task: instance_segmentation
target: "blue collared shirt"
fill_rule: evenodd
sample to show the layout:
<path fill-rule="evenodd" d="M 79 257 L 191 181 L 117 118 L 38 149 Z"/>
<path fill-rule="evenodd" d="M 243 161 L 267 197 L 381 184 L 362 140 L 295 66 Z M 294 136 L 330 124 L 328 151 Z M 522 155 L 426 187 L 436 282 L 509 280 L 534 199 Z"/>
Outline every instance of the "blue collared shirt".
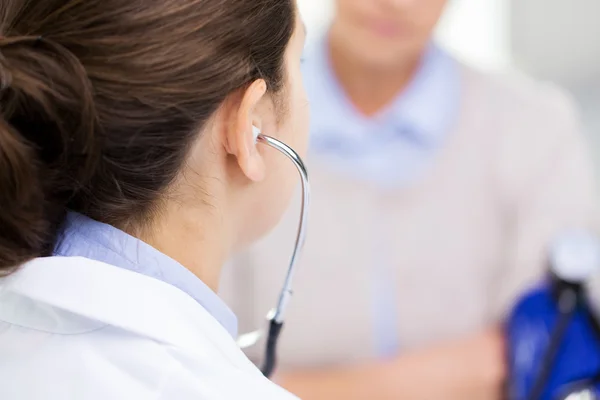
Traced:
<path fill-rule="evenodd" d="M 367 181 L 384 189 L 404 187 L 419 179 L 444 143 L 457 119 L 461 94 L 461 82 L 459 68 L 455 60 L 433 43 L 425 53 L 418 71 L 404 91 L 388 106 L 376 115 L 369 117 L 362 115 L 348 100 L 331 67 L 326 40 L 321 40 L 308 50 L 303 69 L 304 82 L 311 105 L 311 152 L 338 170 L 355 178 Z"/>
<path fill-rule="evenodd" d="M 390 105 L 373 117 L 363 116 L 348 100 L 331 67 L 326 39 L 324 38 L 308 50 L 303 69 L 305 85 L 311 105 L 311 154 L 340 174 L 365 182 L 382 191 L 407 187 L 419 180 L 435 158 L 455 124 L 458 117 L 462 83 L 458 64 L 452 57 L 433 44 L 428 48 L 415 75 L 407 87 Z M 387 216 L 381 212 L 372 223 L 373 234 L 371 246 L 372 264 L 372 314 L 375 335 L 374 345 L 379 355 L 386 356 L 397 354 L 401 340 L 396 322 L 397 311 L 394 281 L 395 269 L 390 263 L 390 254 L 393 244 L 391 229 Z"/>
<path fill-rule="evenodd" d="M 237 334 L 237 319 L 235 315 L 219 297 L 195 275 L 176 261 L 140 240 L 112 226 L 91 219 L 83 215 L 69 211 L 54 252 L 54 256 L 79 256 L 106 263 L 157 279 L 176 287 L 188 294 L 199 303 L 235 338 Z"/>

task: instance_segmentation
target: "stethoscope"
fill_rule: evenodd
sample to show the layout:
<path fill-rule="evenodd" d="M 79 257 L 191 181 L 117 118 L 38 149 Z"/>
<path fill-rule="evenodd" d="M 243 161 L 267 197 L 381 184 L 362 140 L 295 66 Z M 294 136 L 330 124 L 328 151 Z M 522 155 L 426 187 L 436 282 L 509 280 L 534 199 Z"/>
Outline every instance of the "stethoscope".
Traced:
<path fill-rule="evenodd" d="M 283 286 L 280 293 L 276 307 L 267 314 L 269 325 L 267 336 L 264 361 L 261 370 L 266 377 L 270 377 L 275 369 L 277 358 L 277 343 L 283 327 L 285 313 L 293 293 L 292 284 L 297 263 L 305 241 L 310 193 L 309 180 L 307 170 L 303 161 L 296 151 L 281 141 L 268 136 L 262 135 L 259 129 L 253 126 L 253 133 L 255 141 L 269 146 L 284 154 L 287 158 L 293 162 L 299 173 L 301 182 L 302 194 L 301 210 L 299 224 L 294 248 Z M 262 329 L 239 336 L 237 343 L 243 349 L 255 345 L 263 336 Z"/>
<path fill-rule="evenodd" d="M 585 285 L 600 268 L 600 244 L 595 236 L 585 231 L 576 231 L 564 234 L 555 243 L 550 252 L 550 259 L 551 287 L 558 309 L 558 318 L 550 335 L 549 344 L 544 354 L 527 400 L 540 400 L 548 381 L 561 343 L 564 338 L 571 319 L 583 303 L 585 311 L 598 340 L 600 340 L 600 324 L 597 318 L 589 308 L 586 301 Z M 600 375 L 566 385 L 560 388 L 557 399 L 562 400 L 593 400 L 597 399 L 595 388 L 600 382 Z"/>

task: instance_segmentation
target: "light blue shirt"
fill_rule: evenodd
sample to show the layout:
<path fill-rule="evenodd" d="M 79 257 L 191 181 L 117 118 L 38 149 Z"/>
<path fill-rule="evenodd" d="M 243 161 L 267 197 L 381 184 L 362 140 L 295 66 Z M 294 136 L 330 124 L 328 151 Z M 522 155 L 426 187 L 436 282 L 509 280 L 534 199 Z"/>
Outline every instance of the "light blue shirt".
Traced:
<path fill-rule="evenodd" d="M 385 109 L 373 117 L 365 117 L 349 101 L 332 70 L 326 40 L 322 39 L 308 50 L 303 69 L 305 85 L 311 105 L 311 154 L 339 173 L 356 180 L 360 180 L 381 191 L 383 196 L 389 190 L 408 187 L 420 179 L 432 163 L 456 123 L 461 96 L 461 81 L 459 67 L 455 60 L 434 44 L 429 47 L 416 74 L 405 90 Z M 373 302 L 374 345 L 381 357 L 398 353 L 401 343 L 396 322 L 395 269 L 390 263 L 389 255 L 393 246 L 392 231 L 386 215 L 382 212 L 374 220 L 371 246 L 373 279 L 372 284 Z"/>
<path fill-rule="evenodd" d="M 303 69 L 304 82 L 311 105 L 311 151 L 334 168 L 355 178 L 364 180 L 386 189 L 408 186 L 418 179 L 443 145 L 457 118 L 461 94 L 461 81 L 458 66 L 454 59 L 434 44 L 429 47 L 416 74 L 405 90 L 387 107 L 372 118 L 362 115 L 350 102 L 332 71 L 326 41 L 322 40 L 308 50 Z"/>
<path fill-rule="evenodd" d="M 179 263 L 140 240 L 110 225 L 98 222 L 76 212 L 69 212 L 61 232 L 54 252 L 54 256 L 79 256 L 102 262 L 148 276 L 162 281 L 178 288 L 192 297 L 212 315 L 235 339 L 237 335 L 237 319 L 235 315 L 219 297 L 195 275 Z"/>

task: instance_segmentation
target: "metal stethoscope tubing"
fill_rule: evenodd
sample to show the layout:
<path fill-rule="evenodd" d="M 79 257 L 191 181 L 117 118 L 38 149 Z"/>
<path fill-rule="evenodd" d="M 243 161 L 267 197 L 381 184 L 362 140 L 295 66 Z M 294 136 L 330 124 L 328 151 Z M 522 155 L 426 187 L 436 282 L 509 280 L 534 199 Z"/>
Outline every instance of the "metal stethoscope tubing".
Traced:
<path fill-rule="evenodd" d="M 300 217 L 294 249 L 289 263 L 287 272 L 283 286 L 280 293 L 276 308 L 270 312 L 267 317 L 269 321 L 269 327 L 267 338 L 264 363 L 261 369 L 266 378 L 270 376 L 274 370 L 277 360 L 277 356 L 276 352 L 278 339 L 283 326 L 285 314 L 287 308 L 293 292 L 292 288 L 293 280 L 298 260 L 304 246 L 305 241 L 308 216 L 308 211 L 310 200 L 310 190 L 308 173 L 305 164 L 297 152 L 283 142 L 268 136 L 258 134 L 257 141 L 279 151 L 292 161 L 298 171 L 300 177 L 302 193 Z M 257 343 L 263 334 L 260 330 L 240 336 L 238 343 L 242 348 L 249 347 Z"/>

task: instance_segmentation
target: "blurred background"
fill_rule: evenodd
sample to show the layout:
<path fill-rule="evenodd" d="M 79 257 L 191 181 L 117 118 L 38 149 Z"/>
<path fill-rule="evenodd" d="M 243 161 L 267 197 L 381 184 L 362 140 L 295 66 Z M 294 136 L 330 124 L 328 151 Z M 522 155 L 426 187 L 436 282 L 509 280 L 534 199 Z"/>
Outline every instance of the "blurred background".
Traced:
<path fill-rule="evenodd" d="M 600 182 L 600 47 L 599 0 L 298 0 L 308 32 L 303 73 L 312 113 L 310 167 L 313 178 L 310 232 L 296 279 L 294 300 L 281 350 L 282 386 L 308 400 L 397 398 L 503 400 L 506 376 L 511 399 L 530 398 L 531 379 L 546 351 L 554 308 L 546 314 L 539 309 L 518 307 L 523 296 L 535 295 L 550 268 L 581 265 L 562 255 L 586 255 L 587 230 L 597 230 L 599 204 L 591 187 Z M 269 237 L 259 243 L 244 260 L 248 277 L 239 277 L 230 293 L 251 289 L 234 307 L 243 326 L 257 326 L 278 292 L 299 216 L 290 214 Z M 574 376 L 587 377 L 565 361 L 568 378 L 559 374 L 546 391 L 553 394 Z M 572 108 L 559 91 L 534 81 L 551 82 L 572 95 L 582 118 L 572 118 Z M 434 31 L 435 41 L 455 57 L 428 47 L 432 27 L 445 3 L 445 10 Z M 583 124 L 595 166 L 590 165 L 581 145 L 579 119 Z M 470 68 L 456 69 L 455 58 L 486 73 L 476 74 Z M 568 342 L 588 349 L 592 345 L 576 337 Z M 553 305 L 554 287 L 540 293 Z M 262 347 L 256 345 L 250 358 L 260 360 Z M 578 351 L 568 350 L 563 359 L 582 357 Z M 336 14 L 328 41 L 322 40 Z M 589 292 L 600 297 L 600 292 L 594 285 Z M 574 235 L 573 227 L 586 230 Z"/>
<path fill-rule="evenodd" d="M 600 13 L 600 0 L 451 0 L 436 33 L 438 42 L 464 61 L 485 70 L 498 71 L 509 69 L 517 69 L 537 78 L 555 82 L 571 93 L 580 105 L 590 142 L 593 147 L 597 173 L 600 178 L 600 115 L 597 111 L 600 107 L 600 47 L 597 42 L 600 32 L 598 17 Z M 333 12 L 333 0 L 299 0 L 299 4 L 309 31 L 309 41 L 315 39 L 326 29 Z"/>

